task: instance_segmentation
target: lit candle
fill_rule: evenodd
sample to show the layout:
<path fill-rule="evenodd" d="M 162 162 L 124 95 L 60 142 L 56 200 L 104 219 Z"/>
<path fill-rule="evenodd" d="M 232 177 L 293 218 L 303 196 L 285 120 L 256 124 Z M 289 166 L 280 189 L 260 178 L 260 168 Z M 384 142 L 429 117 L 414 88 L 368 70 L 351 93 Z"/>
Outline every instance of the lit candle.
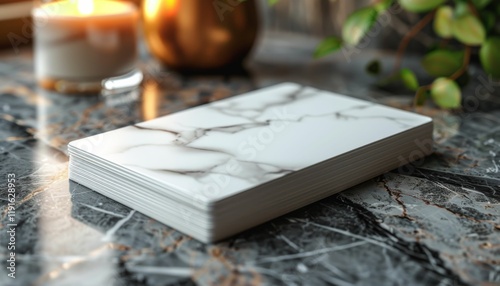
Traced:
<path fill-rule="evenodd" d="M 112 1 L 75 0 L 77 1 L 60 1 L 43 4 L 32 11 L 35 25 L 35 71 L 39 84 L 45 88 L 72 92 L 85 91 L 92 91 L 99 88 L 102 80 L 112 77 L 118 77 L 131 73 L 136 69 L 137 47 L 137 31 L 138 13 L 137 9 L 132 3 Z"/>

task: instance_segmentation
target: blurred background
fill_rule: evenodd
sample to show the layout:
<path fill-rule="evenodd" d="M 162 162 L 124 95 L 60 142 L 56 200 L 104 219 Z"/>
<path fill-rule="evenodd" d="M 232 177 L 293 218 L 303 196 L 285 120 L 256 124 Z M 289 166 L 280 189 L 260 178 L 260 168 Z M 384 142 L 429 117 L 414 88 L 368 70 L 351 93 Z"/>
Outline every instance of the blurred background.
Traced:
<path fill-rule="evenodd" d="M 340 35 L 341 25 L 349 13 L 374 1 L 371 0 L 314 0 L 310 1 L 298 0 L 279 0 L 275 5 L 269 5 L 269 0 L 257 0 L 260 22 L 260 32 L 268 33 L 268 32 L 315 38 L 321 38 L 331 35 Z M 23 39 L 15 38 L 14 34 L 20 35 L 33 32 L 29 26 L 31 22 L 30 11 L 35 1 L 25 0 L 0 0 L 0 47 L 7 48 L 12 45 L 12 41 L 19 41 L 23 44 L 29 44 L 31 38 Z M 382 29 L 381 33 L 370 43 L 370 47 L 375 47 L 393 49 L 397 47 L 400 37 L 395 37 L 394 34 L 403 35 L 408 32 L 410 24 L 418 20 L 416 14 L 400 13 L 391 17 L 390 28 Z M 418 44 L 409 48 L 417 48 L 430 42 L 429 37 L 421 33 L 416 39 Z M 139 7 L 142 0 L 136 0 L 135 2 Z"/>
<path fill-rule="evenodd" d="M 265 31 L 290 33 L 319 38 L 332 35 L 340 35 L 343 24 L 349 14 L 357 9 L 378 1 L 370 0 L 315 0 L 311 1 L 295 0 L 280 0 L 274 5 L 268 5 L 269 0 L 259 0 L 259 5 L 261 12 L 261 19 Z M 379 34 L 370 43 L 370 47 L 375 48 L 389 49 L 393 50 L 396 49 L 401 39 L 410 29 L 411 25 L 419 20 L 419 16 L 415 14 L 402 11 L 397 13 L 391 14 L 390 21 L 386 29 L 381 29 Z M 414 38 L 418 44 L 409 48 L 411 49 L 419 49 L 422 45 L 427 46 L 431 44 L 431 38 L 427 34 L 423 33 Z"/>

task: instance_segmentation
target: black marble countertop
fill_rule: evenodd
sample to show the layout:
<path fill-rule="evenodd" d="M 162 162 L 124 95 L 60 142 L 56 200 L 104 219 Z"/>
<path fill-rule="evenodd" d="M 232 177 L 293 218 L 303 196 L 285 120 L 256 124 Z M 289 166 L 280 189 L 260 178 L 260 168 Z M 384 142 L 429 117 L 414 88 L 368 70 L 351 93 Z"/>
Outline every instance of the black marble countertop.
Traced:
<path fill-rule="evenodd" d="M 65 146 L 69 141 L 283 81 L 292 81 L 410 110 L 411 94 L 395 89 L 390 92 L 373 87 L 377 79 L 364 73 L 364 65 L 375 57 L 383 57 L 383 68 L 391 67 L 394 58 L 383 52 L 365 51 L 354 55 L 349 61 L 340 54 L 317 61 L 309 58 L 315 43 L 298 38 L 269 36 L 261 41 L 249 64 L 248 74 L 181 76 L 164 70 L 144 53 L 141 67 L 147 76 L 141 91 L 113 97 L 89 96 L 69 96 L 43 91 L 36 87 L 33 72 L 32 50 L 26 49 L 17 54 L 9 50 L 0 52 L 0 213 L 0 285 L 353 285 L 500 285 L 500 82 L 494 82 L 472 70 L 471 81 L 466 90 L 464 112 L 448 112 L 428 107 L 416 110 L 435 119 L 435 153 L 411 166 L 405 166 L 350 189 L 252 229 L 225 241 L 211 245 L 201 243 L 97 193 L 68 181 L 68 159 Z M 15 279 L 8 277 L 10 223 L 15 223 Z M 9 174 L 15 174 L 16 207 L 14 216 L 9 216 L 7 187 Z M 409 57 L 404 64 L 411 65 L 417 63 Z"/>

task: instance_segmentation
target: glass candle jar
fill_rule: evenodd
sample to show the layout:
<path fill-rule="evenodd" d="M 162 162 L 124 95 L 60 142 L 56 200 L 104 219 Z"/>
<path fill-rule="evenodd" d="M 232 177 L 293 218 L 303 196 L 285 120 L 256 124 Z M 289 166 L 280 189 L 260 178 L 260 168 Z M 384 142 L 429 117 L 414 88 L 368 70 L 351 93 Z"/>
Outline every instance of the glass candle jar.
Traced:
<path fill-rule="evenodd" d="M 137 29 L 139 17 L 138 10 L 133 3 L 104 0 L 64 0 L 60 1 L 39 2 L 32 11 L 34 25 L 35 41 L 34 45 L 35 63 L 35 75 L 40 86 L 47 89 L 65 93 L 93 93 L 103 90 L 138 85 L 142 79 L 142 74 L 137 68 Z"/>

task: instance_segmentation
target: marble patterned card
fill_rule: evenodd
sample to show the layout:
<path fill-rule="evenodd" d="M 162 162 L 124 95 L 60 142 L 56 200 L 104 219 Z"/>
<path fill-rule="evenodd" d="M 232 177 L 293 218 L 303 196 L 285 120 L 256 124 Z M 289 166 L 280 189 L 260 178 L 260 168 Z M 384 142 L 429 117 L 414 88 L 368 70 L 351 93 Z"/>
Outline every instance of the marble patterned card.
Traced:
<path fill-rule="evenodd" d="M 112 168 L 119 166 L 126 172 L 139 176 L 164 187 L 165 196 L 197 197 L 205 203 L 212 203 L 348 152 L 426 124 L 432 124 L 432 120 L 427 117 L 369 102 L 292 83 L 278 85 L 222 100 L 102 134 L 74 141 L 69 146 L 70 153 L 78 153 L 97 158 L 101 163 Z"/>

